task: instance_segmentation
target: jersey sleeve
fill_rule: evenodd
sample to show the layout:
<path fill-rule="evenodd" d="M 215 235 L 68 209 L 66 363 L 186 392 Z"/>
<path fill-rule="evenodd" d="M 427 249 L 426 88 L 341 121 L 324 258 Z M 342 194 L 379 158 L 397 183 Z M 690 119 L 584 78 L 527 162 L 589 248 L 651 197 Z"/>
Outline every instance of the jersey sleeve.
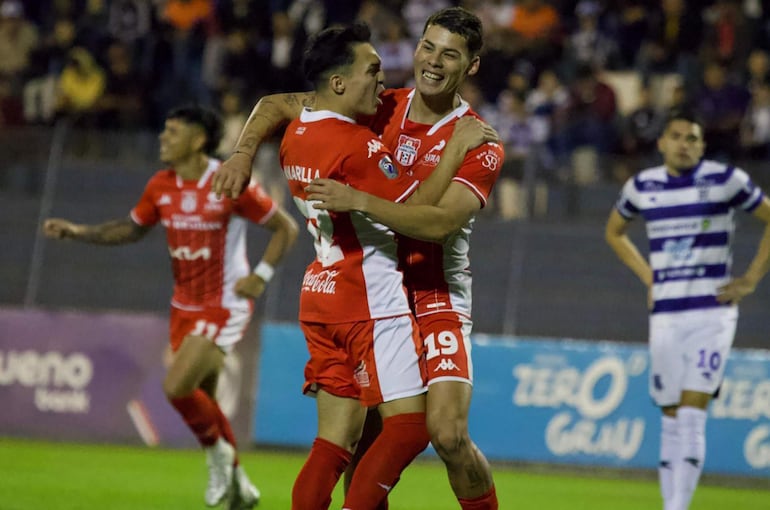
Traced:
<path fill-rule="evenodd" d="M 730 174 L 728 188 L 731 195 L 729 199 L 729 206 L 739 208 L 751 213 L 762 201 L 764 194 L 760 188 L 754 184 L 749 175 L 743 169 L 735 168 Z"/>
<path fill-rule="evenodd" d="M 637 178 L 630 178 L 624 185 L 620 193 L 615 205 L 616 210 L 627 220 L 631 220 L 638 215 L 640 211 L 639 205 L 639 196 L 637 182 Z"/>
<path fill-rule="evenodd" d="M 148 227 L 156 224 L 160 219 L 160 211 L 156 204 L 155 198 L 158 193 L 160 180 L 157 173 L 147 184 L 138 202 L 130 212 L 130 216 L 133 221 L 139 225 Z"/>
<path fill-rule="evenodd" d="M 239 215 L 257 224 L 265 224 L 275 214 L 278 209 L 278 205 L 262 188 L 258 183 L 252 182 L 242 194 L 238 198 L 234 207 L 234 212 Z"/>
<path fill-rule="evenodd" d="M 494 143 L 486 143 L 468 152 L 460 168 L 452 180 L 466 186 L 479 200 L 482 208 L 486 205 L 489 195 L 499 175 L 504 158 L 504 151 L 502 145 Z"/>
<path fill-rule="evenodd" d="M 356 136 L 348 144 L 348 153 L 343 162 L 342 169 L 344 180 L 356 189 L 367 192 L 378 197 L 397 202 L 404 202 L 415 190 L 419 182 L 396 164 L 390 151 L 376 135 L 367 129 Z"/>

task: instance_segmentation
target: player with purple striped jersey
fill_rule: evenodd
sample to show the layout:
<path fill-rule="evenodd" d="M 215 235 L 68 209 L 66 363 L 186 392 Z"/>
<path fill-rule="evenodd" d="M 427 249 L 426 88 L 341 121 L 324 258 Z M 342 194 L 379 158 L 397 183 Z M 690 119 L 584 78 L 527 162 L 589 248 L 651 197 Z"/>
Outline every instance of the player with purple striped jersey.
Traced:
<path fill-rule="evenodd" d="M 705 426 L 708 404 L 721 383 L 725 365 L 735 335 L 739 301 L 752 292 L 770 267 L 770 201 L 743 170 L 719 162 L 702 159 L 705 148 L 702 125 L 685 111 L 673 111 L 657 143 L 663 158 L 663 165 L 644 170 L 626 182 L 606 225 L 606 240 L 624 264 L 630 268 L 648 288 L 648 300 L 650 309 L 649 342 L 651 361 L 650 394 L 662 411 L 659 478 L 665 510 L 687 510 L 705 461 Z M 755 256 L 744 274 L 734 279 L 731 275 L 731 243 L 734 232 L 734 213 L 736 209 L 745 210 L 766 224 Z M 627 235 L 628 223 L 637 216 L 644 218 L 649 242 L 649 262 L 643 257 Z"/>

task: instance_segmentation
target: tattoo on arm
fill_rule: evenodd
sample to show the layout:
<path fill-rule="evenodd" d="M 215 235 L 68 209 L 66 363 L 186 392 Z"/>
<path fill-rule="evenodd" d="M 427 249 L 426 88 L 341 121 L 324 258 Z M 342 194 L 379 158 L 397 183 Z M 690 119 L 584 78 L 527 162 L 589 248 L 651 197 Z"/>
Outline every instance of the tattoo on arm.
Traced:
<path fill-rule="evenodd" d="M 82 241 L 95 244 L 110 245 L 115 245 L 129 243 L 137 241 L 146 235 L 150 228 L 135 224 L 131 219 L 127 218 L 126 219 L 114 220 L 100 224 L 86 227 L 78 237 Z"/>

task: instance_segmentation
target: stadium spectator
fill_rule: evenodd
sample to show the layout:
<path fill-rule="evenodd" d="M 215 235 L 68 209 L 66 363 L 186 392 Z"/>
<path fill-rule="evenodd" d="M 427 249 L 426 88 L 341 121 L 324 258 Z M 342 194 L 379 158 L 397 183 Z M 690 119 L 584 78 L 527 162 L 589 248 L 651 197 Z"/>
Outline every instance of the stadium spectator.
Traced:
<path fill-rule="evenodd" d="M 727 68 L 720 62 L 712 61 L 705 66 L 703 77 L 703 86 L 694 102 L 696 108 L 703 121 L 703 125 L 707 156 L 718 159 L 733 159 L 739 156 L 740 148 L 739 129 L 750 99 L 749 91 L 743 86 L 732 82 L 729 77 Z"/>
<path fill-rule="evenodd" d="M 129 46 L 124 43 L 116 41 L 107 48 L 106 55 L 107 60 L 105 92 L 96 105 L 99 117 L 99 125 L 104 128 L 115 129 L 130 129 L 135 130 L 146 124 L 144 106 L 146 102 L 147 90 L 142 76 L 135 65 L 133 54 Z"/>
<path fill-rule="evenodd" d="M 624 264 L 629 267 L 647 288 L 649 309 L 650 395 L 662 411 L 659 466 L 660 488 L 666 510 L 687 510 L 705 462 L 707 408 L 713 395 L 721 385 L 725 367 L 735 335 L 739 301 L 752 293 L 770 267 L 770 201 L 742 169 L 704 158 L 704 128 L 692 115 L 678 111 L 673 111 L 658 142 L 664 165 L 646 169 L 627 181 L 606 225 L 606 241 Z M 766 224 L 756 255 L 742 276 L 731 278 L 731 244 L 735 227 L 732 212 L 737 209 L 749 212 Z M 648 263 L 627 235 L 629 222 L 638 215 L 646 219 L 650 258 Z"/>
<path fill-rule="evenodd" d="M 658 158 L 657 140 L 662 130 L 662 125 L 664 121 L 659 110 L 653 106 L 649 86 L 643 85 L 638 94 L 638 106 L 622 119 L 621 136 L 622 152 L 627 158 L 627 163 L 635 168 L 645 168 L 653 165 L 653 161 Z M 624 182 L 634 171 L 629 171 L 628 175 L 624 175 L 619 181 Z"/>
<path fill-rule="evenodd" d="M 567 37 L 564 59 L 568 69 L 574 69 L 581 65 L 590 65 L 598 69 L 609 69 L 618 68 L 619 62 L 618 49 L 616 43 L 601 30 L 599 24 L 599 17 L 601 13 L 601 6 L 596 0 L 581 0 L 575 8 L 578 24 L 577 29 Z"/>
<path fill-rule="evenodd" d="M 411 225 L 393 224 L 400 216 L 396 212 L 375 218 L 408 235 L 419 236 L 410 227 L 429 229 L 441 245 L 400 236 L 402 264 L 415 315 L 428 350 L 430 380 L 427 401 L 427 424 L 433 445 L 446 466 L 452 489 L 464 509 L 497 509 L 497 502 L 492 475 L 486 459 L 469 437 L 468 421 L 473 375 L 468 345 L 471 326 L 470 294 L 471 288 L 468 254 L 468 241 L 473 217 L 486 203 L 497 174 L 481 167 L 497 169 L 504 159 L 501 146 L 479 148 L 478 157 L 468 157 L 439 203 L 441 219 Z M 397 162 L 412 169 L 417 176 L 429 176 L 445 144 L 446 132 L 455 117 L 470 114 L 467 104 L 459 99 L 457 91 L 465 78 L 476 74 L 480 63 L 479 53 L 482 45 L 481 23 L 476 16 L 461 7 L 435 12 L 427 21 L 413 60 L 415 88 L 388 91 L 372 126 L 386 144 L 394 147 Z M 258 103 L 239 142 L 238 150 L 244 152 L 230 157 L 215 177 L 215 190 L 236 197 L 250 171 L 254 152 L 265 137 L 284 122 L 299 115 L 303 104 L 313 104 L 313 95 L 289 94 L 282 97 L 267 97 Z M 445 267 L 434 261 L 446 261 Z"/>
<path fill-rule="evenodd" d="M 238 461 L 235 440 L 230 424 L 215 400 L 216 382 L 225 356 L 241 338 L 249 322 L 253 307 L 251 301 L 262 294 L 274 271 L 294 242 L 297 234 L 297 223 L 254 184 L 236 201 L 217 201 L 211 192 L 211 176 L 221 162 L 209 156 L 218 146 L 221 128 L 217 114 L 198 107 L 182 107 L 168 114 L 165 127 L 160 136 L 160 160 L 169 167 L 158 172 L 151 178 L 129 217 L 92 225 L 75 223 L 59 218 L 46 219 L 42 230 L 49 237 L 105 245 L 115 245 L 139 241 L 160 221 L 166 227 L 168 248 L 171 257 L 175 283 L 171 305 L 170 342 L 174 354 L 163 384 L 164 393 L 205 450 L 210 475 L 204 501 L 210 506 L 218 505 L 230 494 L 233 508 L 251 507 L 258 501 L 259 491 L 252 485 Z M 272 235 L 261 260 L 252 273 L 249 269 L 245 251 L 246 219 L 269 229 Z"/>
<path fill-rule="evenodd" d="M 96 121 L 98 103 L 104 94 L 106 86 L 106 76 L 104 70 L 100 67 L 91 53 L 82 47 L 75 47 L 68 53 L 67 60 L 58 79 L 56 110 L 57 114 L 73 119 L 77 125 L 93 127 Z"/>
<path fill-rule="evenodd" d="M 743 156 L 756 160 L 765 161 L 770 155 L 770 83 L 755 83 L 751 92 L 751 100 L 741 124 L 740 136 Z"/>

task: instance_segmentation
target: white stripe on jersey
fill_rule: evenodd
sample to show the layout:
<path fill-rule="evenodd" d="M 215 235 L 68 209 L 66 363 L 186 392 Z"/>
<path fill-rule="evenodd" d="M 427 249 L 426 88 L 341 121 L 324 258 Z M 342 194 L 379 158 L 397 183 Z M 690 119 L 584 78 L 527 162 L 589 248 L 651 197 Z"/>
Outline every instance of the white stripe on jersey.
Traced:
<path fill-rule="evenodd" d="M 247 257 L 246 240 L 247 221 L 243 218 L 234 215 L 229 218 L 224 248 L 223 265 L 222 307 L 226 308 L 244 310 L 248 310 L 250 306 L 249 301 L 236 295 L 234 289 L 237 280 L 248 275 L 250 271 Z"/>

